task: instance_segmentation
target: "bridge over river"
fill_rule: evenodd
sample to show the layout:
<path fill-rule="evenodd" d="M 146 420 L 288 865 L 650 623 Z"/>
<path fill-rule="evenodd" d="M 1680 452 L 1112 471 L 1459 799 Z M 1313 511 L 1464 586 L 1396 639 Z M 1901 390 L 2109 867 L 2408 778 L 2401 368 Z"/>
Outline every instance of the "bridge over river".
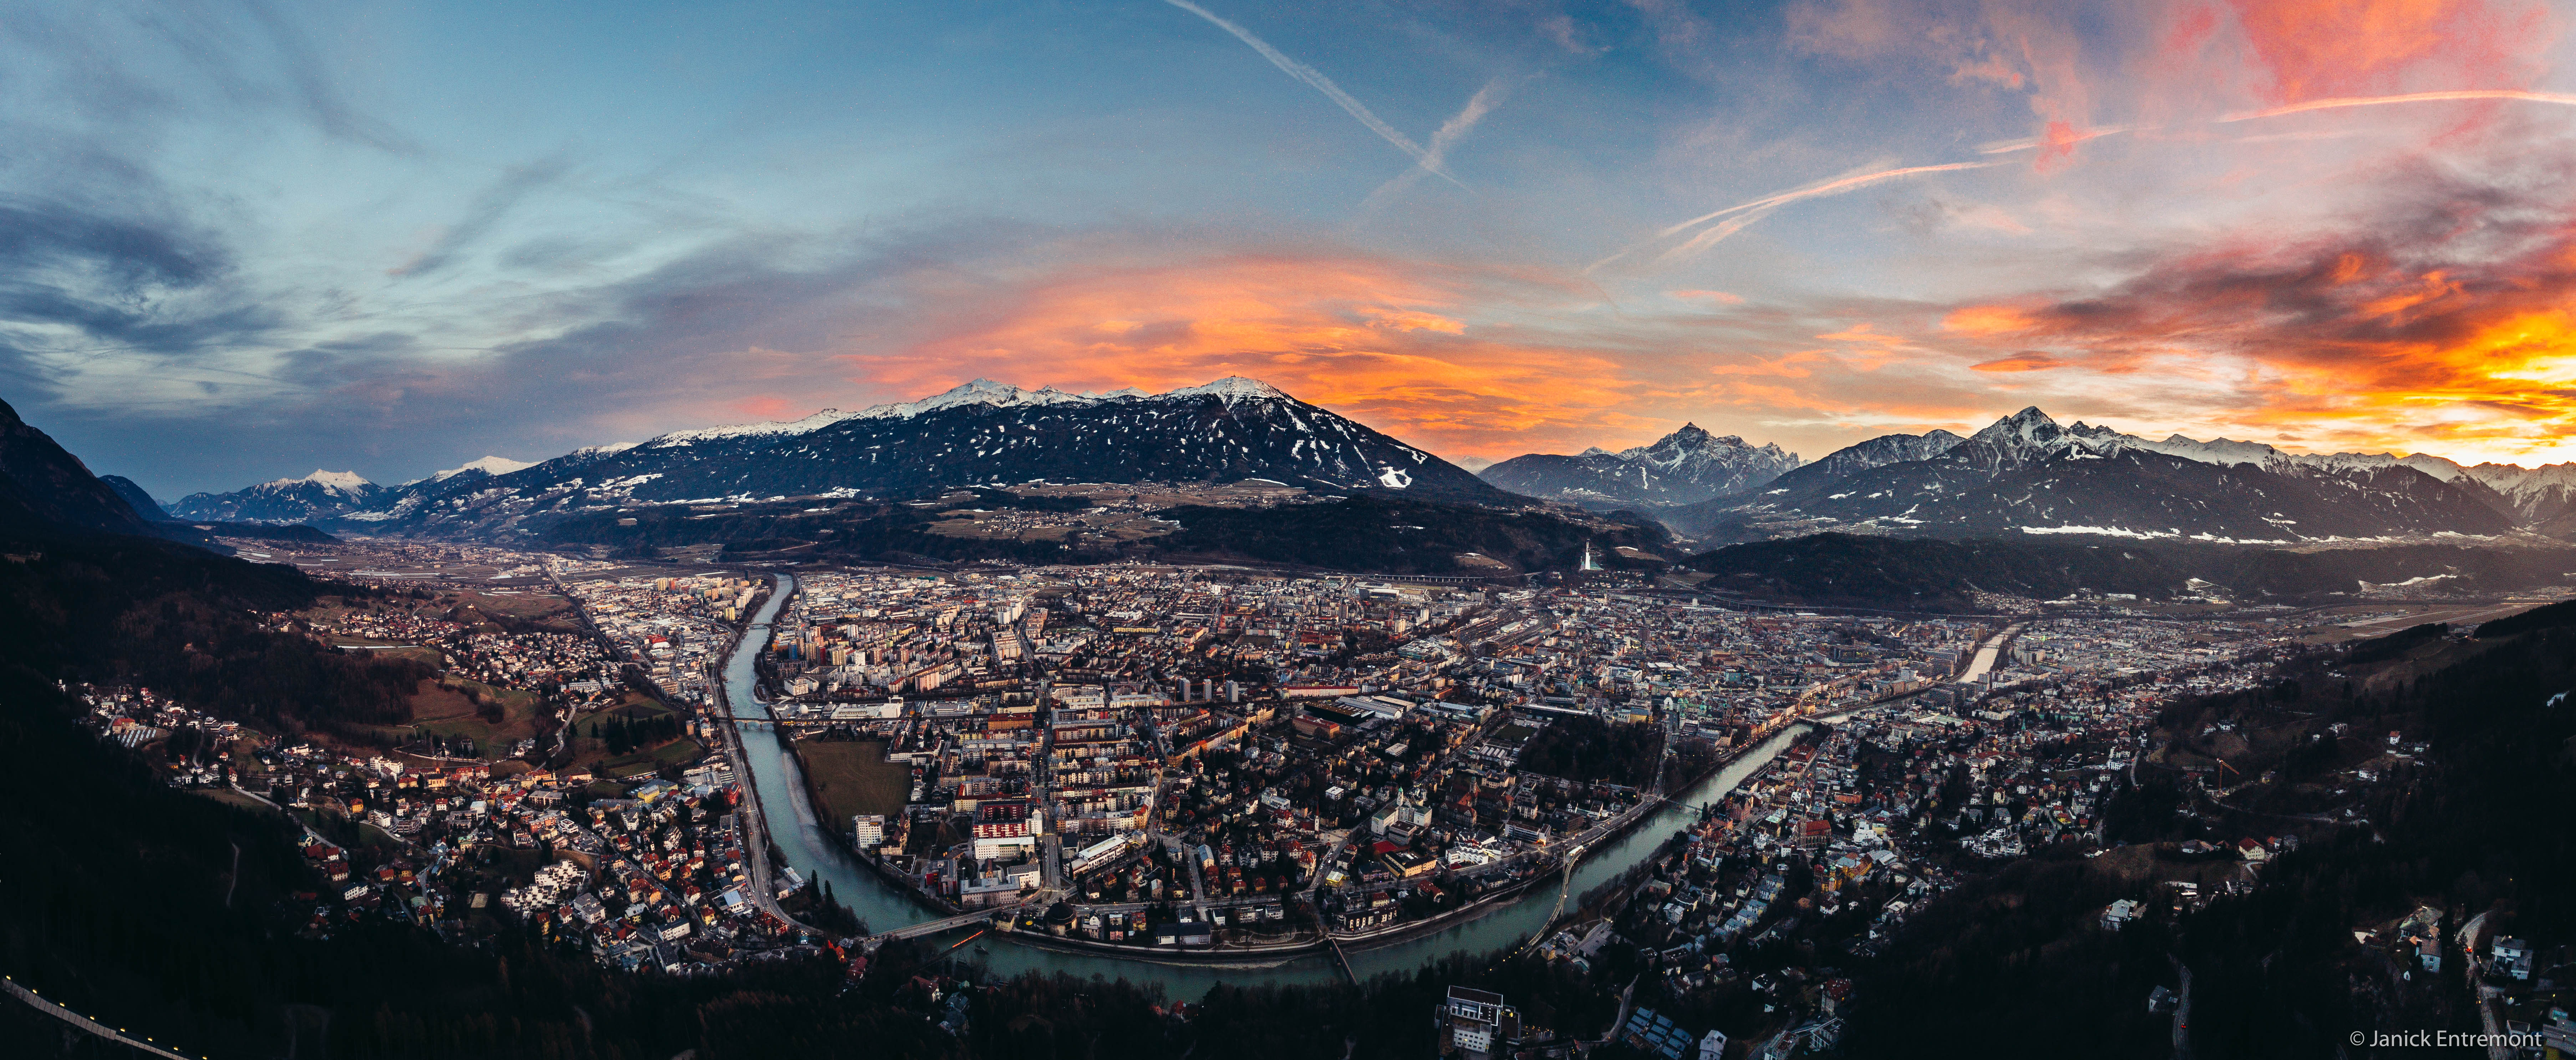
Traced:
<path fill-rule="evenodd" d="M 806 878 L 828 881 L 839 899 L 877 932 L 869 941 L 942 935 L 983 926 L 999 909 L 958 916 L 931 907 L 853 856 L 826 834 L 847 828 L 847 822 L 820 822 L 781 727 L 772 726 L 766 703 L 757 695 L 753 660 L 770 640 L 766 623 L 754 625 L 738 642 L 723 671 L 725 698 L 740 727 L 742 768 L 762 807 L 766 831 L 779 856 Z M 1194 961 L 1185 953 L 1143 959 L 1055 949 L 1015 942 L 1013 932 L 991 933 L 990 952 L 977 957 L 995 974 L 1062 973 L 1085 979 L 1094 974 L 1161 986 L 1169 996 L 1194 998 L 1221 981 L 1243 986 L 1333 982 L 1410 971 L 1453 952 L 1492 953 L 1544 930 L 1557 905 L 1542 895 L 1505 904 L 1480 917 L 1376 947 L 1361 944 L 1339 954 L 1322 950 L 1266 963 Z M 1707 780 L 1670 798 L 1634 830 L 1592 847 L 1563 888 L 1577 894 L 1608 881 L 1650 855 L 1672 832 L 1697 820 L 1701 808 L 1716 802 L 1768 762 L 1807 726 L 1791 724 L 1772 735 Z M 794 578 L 780 574 L 777 600 L 795 592 Z"/>
<path fill-rule="evenodd" d="M 1030 905 L 1053 901 L 1053 895 L 1047 895 L 1013 906 L 979 910 L 942 919 L 918 923 L 868 936 L 862 942 L 871 949 L 885 941 L 925 937 L 976 926 L 989 926 L 996 917 L 1013 914 Z"/>

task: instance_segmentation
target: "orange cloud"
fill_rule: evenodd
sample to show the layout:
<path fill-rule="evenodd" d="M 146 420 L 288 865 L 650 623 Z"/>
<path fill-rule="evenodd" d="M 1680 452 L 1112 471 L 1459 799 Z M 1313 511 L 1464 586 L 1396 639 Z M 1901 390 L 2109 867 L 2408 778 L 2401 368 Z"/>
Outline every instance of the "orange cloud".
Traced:
<path fill-rule="evenodd" d="M 2207 5 L 2199 5 L 2180 11 L 2163 43 L 2163 50 L 2170 55 L 2197 53 L 2214 36 L 2218 22 L 2218 13 L 2215 8 Z"/>
<path fill-rule="evenodd" d="M 1437 449 L 1520 452 L 1550 445 L 1580 449 L 1609 435 L 1651 430 L 1651 421 L 1631 412 L 1645 384 L 1627 363 L 1603 352 L 1481 316 L 1510 306 L 1588 300 L 1590 295 L 1528 276 L 1361 258 L 1238 255 L 1183 263 L 1062 270 L 1016 289 L 999 304 L 979 301 L 931 324 L 932 335 L 891 353 L 842 355 L 854 378 L 881 392 L 914 397 L 981 375 L 1030 387 L 1048 383 L 1069 390 L 1104 390 L 1130 386 L 1157 391 L 1231 375 L 1259 378 L 1409 441 Z"/>
<path fill-rule="evenodd" d="M 2478 0 L 2231 0 L 2247 44 L 2268 77 L 2265 93 L 2275 104 L 2384 93 L 2411 87 L 2503 88 L 2527 85 L 2540 71 L 2533 60 L 2546 51 L 2556 26 L 2545 5 L 2489 2 Z"/>
<path fill-rule="evenodd" d="M 1381 307 L 1364 307 L 1358 311 L 1370 320 L 1371 326 L 1404 330 L 1423 330 L 1461 336 L 1466 328 L 1463 321 L 1427 312 L 1394 310 Z"/>
<path fill-rule="evenodd" d="M 2049 121 L 2045 126 L 2033 167 L 2042 172 L 2048 172 L 2073 156 L 2077 144 L 2087 137 L 2079 133 L 2073 125 L 2064 121 Z"/>
<path fill-rule="evenodd" d="M 2319 239 L 2313 247 L 2226 246 L 2168 260 L 2110 291 L 2040 307 L 1967 306 L 1943 317 L 1944 332 L 1969 343 L 1968 356 L 1989 341 L 2013 343 L 1968 366 L 1987 373 L 2077 367 L 2091 370 L 2078 378 L 2128 373 L 2174 413 L 2194 404 L 2231 429 L 2262 436 L 2299 436 L 2319 445 L 2436 452 L 2458 459 L 2555 460 L 2576 456 L 2576 230 L 2546 219 L 2565 215 L 2563 206 L 2534 202 L 2497 203 L 2491 213 L 2464 213 L 2455 199 L 2425 209 L 2422 216 L 2384 218 L 2371 240 Z M 2494 246 L 2523 246 L 2520 253 L 2495 258 Z"/>
<path fill-rule="evenodd" d="M 2461 285 L 2447 280 L 2441 270 L 2425 274 L 2421 287 L 2403 290 L 2362 304 L 2357 310 L 2362 317 L 2389 318 L 2391 323 L 2400 323 L 2407 311 L 2440 299 L 2461 294 Z"/>
<path fill-rule="evenodd" d="M 1970 365 L 1973 370 L 1984 372 L 2017 372 L 2040 371 L 2065 367 L 2069 363 L 2048 354 L 2036 351 L 2024 351 L 2015 355 Z"/>
<path fill-rule="evenodd" d="M 1667 297 L 1685 300 L 1702 300 L 1723 305 L 1733 305 L 1742 304 L 1745 300 L 1742 296 L 1723 291 L 1711 290 L 1673 290 L 1665 292 Z"/>
<path fill-rule="evenodd" d="M 1944 330 L 1972 336 L 1990 336 L 2024 331 L 2036 326 L 2036 321 L 2022 310 L 2000 305 L 1967 306 L 1953 311 L 1941 319 Z"/>

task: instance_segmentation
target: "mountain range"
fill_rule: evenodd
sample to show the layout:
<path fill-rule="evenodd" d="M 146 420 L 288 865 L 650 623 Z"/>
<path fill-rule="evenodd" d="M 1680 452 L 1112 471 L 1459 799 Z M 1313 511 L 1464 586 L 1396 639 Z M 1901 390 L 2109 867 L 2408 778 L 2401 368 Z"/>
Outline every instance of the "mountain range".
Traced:
<path fill-rule="evenodd" d="M 385 495 L 389 489 L 371 482 L 353 472 L 318 470 L 300 478 L 281 478 L 225 494 L 201 493 L 186 495 L 169 507 L 171 515 L 182 520 L 217 520 L 235 522 L 291 523 L 306 522 L 364 508 Z"/>
<path fill-rule="evenodd" d="M 489 455 L 461 466 L 395 486 L 378 485 L 351 471 L 318 470 L 300 478 L 284 478 L 225 493 L 189 494 L 167 508 L 169 516 L 178 520 L 284 524 L 316 522 L 355 512 L 397 504 L 418 495 L 448 493 L 497 476 L 533 467 L 530 463 Z M 131 490 L 130 498 L 151 499 L 129 481 L 110 475 L 111 481 L 126 483 L 120 490 Z"/>
<path fill-rule="evenodd" d="M 1878 437 L 1781 475 L 1757 491 L 1703 502 L 1664 514 L 1677 533 L 1714 540 L 1742 540 L 1827 530 L 1950 538 L 2060 534 L 2271 543 L 2431 534 L 2498 535 L 2563 516 L 2568 492 L 2564 471 L 2489 472 L 2510 494 L 2453 463 L 2430 455 L 2291 454 L 2260 443 L 2194 440 L 2178 435 L 2157 442 L 2080 422 L 2064 427 L 2034 406 L 2003 418 L 1964 440 L 1943 432 Z"/>
<path fill-rule="evenodd" d="M 1595 447 L 1577 455 L 1527 454 L 1487 467 L 1478 474 L 1486 482 L 1518 494 L 1597 507 L 1637 505 L 1683 505 L 1754 489 L 1801 465 L 1799 457 L 1775 444 L 1755 448 L 1736 436 L 1716 437 L 1694 424 L 1687 424 L 1651 445 L 1613 452 Z"/>
<path fill-rule="evenodd" d="M 1511 504 L 1520 500 L 1435 456 L 1255 380 L 1229 378 L 1156 395 L 1132 389 L 1083 395 L 1049 388 L 1030 390 L 980 379 L 928 398 L 847 412 L 829 409 L 800 420 L 675 431 L 635 444 L 592 447 L 501 475 L 455 475 L 382 493 L 330 517 L 335 525 L 365 533 L 489 534 L 525 530 L 569 516 L 633 505 L 732 503 L 790 498 L 905 498 L 960 487 L 1035 482 L 1275 482 L 1333 494 L 1378 493 L 1418 500 Z"/>
<path fill-rule="evenodd" d="M 964 487 L 1035 483 L 1276 482 L 1321 493 L 1514 508 L 1536 498 L 1603 510 L 1634 508 L 1684 536 L 1713 543 L 1790 536 L 1824 530 L 1940 538 L 2053 534 L 2270 543 L 2443 534 L 2490 536 L 2526 530 L 2559 537 L 2576 530 L 2576 465 L 2467 467 L 2427 454 L 2294 454 L 2260 443 L 2170 436 L 2158 441 L 2025 409 L 1965 438 L 1947 431 L 1877 436 L 1808 463 L 1775 444 L 1758 446 L 1687 424 L 1648 446 L 1514 457 L 1475 473 L 1258 381 L 1236 377 L 1162 393 L 1032 390 L 981 379 L 920 400 L 815 414 L 798 420 L 673 431 L 636 444 L 589 447 L 532 466 L 491 457 L 407 484 L 382 487 L 348 472 L 320 472 L 224 494 L 194 494 L 169 507 L 176 519 L 314 523 L 357 533 L 471 537 L 539 532 L 564 520 L 656 505 L 779 502 L 794 498 L 913 500 Z"/>

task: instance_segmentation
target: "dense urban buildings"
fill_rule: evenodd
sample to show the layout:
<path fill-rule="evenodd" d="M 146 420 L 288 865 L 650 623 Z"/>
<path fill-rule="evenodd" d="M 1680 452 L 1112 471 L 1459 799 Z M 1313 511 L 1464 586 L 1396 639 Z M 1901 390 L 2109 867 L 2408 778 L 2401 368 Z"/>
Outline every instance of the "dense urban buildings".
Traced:
<path fill-rule="evenodd" d="M 308 934 L 390 917 L 467 941 L 505 921 L 624 969 L 686 974 L 815 951 L 847 955 L 857 969 L 898 924 L 862 925 L 796 867 L 763 863 L 762 815 L 807 814 L 921 914 L 1036 945 L 1133 960 L 1361 951 L 1526 899 L 1558 908 L 1524 952 L 1581 980 L 1650 977 L 1663 1007 L 1624 1006 L 1608 1039 L 1583 1040 L 1491 992 L 1455 987 L 1442 1012 L 1443 1050 L 1466 1056 L 1562 1056 L 1608 1042 L 1666 1057 L 1748 1048 L 1765 1057 L 1836 1048 L 1857 987 L 1838 967 L 1870 957 L 1924 905 L 1966 879 L 2043 850 L 2129 858 L 2103 827 L 2174 703 L 2260 688 L 2316 627 L 2277 608 L 2179 616 L 2118 605 L 1990 619 L 1745 610 L 1608 578 L 1394 579 L 1143 565 L 807 569 L 789 579 L 747 569 L 630 566 L 550 555 L 339 544 L 270 547 L 269 556 L 370 581 L 382 594 L 265 616 L 268 626 L 349 652 L 414 657 L 457 714 L 383 730 L 277 731 L 212 716 L 139 687 L 83 689 L 100 736 L 164 762 L 169 783 L 293 812 L 327 891 L 309 895 Z M 2246 891 L 2265 860 L 2300 843 L 2293 829 L 2197 845 L 2233 869 L 2098 910 L 2104 931 Z M 1581 858 L 1689 793 L 1698 810 L 1605 885 L 1560 897 Z M 785 805 L 758 805 L 740 765 L 752 744 L 793 750 L 806 789 Z M 1699 997 L 1760 997 L 1762 1016 L 1717 1026 L 1695 1009 Z M 2390 733 L 2387 757 L 2350 772 L 2363 785 L 2425 749 Z M 2370 930 L 2434 954 L 2428 933 L 2401 925 Z M 2252 781 L 2222 767 L 2206 780 L 2213 801 Z M 2528 968 L 2527 942 L 2503 939 L 2495 967 Z M 1717 770 L 1742 759 L 1750 771 L 1699 796 Z M 755 691 L 727 686 L 738 651 Z M 2223 744 L 2231 722 L 2190 735 Z"/>

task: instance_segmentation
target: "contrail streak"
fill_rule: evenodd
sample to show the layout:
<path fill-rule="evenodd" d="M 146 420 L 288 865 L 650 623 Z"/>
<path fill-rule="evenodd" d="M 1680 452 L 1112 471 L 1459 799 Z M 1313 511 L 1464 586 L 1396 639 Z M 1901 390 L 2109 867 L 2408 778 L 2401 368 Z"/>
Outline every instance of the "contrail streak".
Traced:
<path fill-rule="evenodd" d="M 2497 100 L 2534 102 L 2576 106 L 2576 94 L 2500 89 L 2476 89 L 2421 92 L 2373 97 L 2342 97 L 2319 99 L 2262 110 L 2231 114 L 2215 119 L 2219 123 L 2233 122 L 2315 111 L 2356 107 L 2426 102 Z"/>
<path fill-rule="evenodd" d="M 1658 263 L 1696 253 L 1743 230 L 1790 202 L 1836 194 L 1884 181 L 1922 174 L 1989 167 L 2008 164 L 1999 160 L 1905 167 L 1853 173 L 1713 211 L 1663 229 L 1650 239 L 1625 248 L 1585 267 L 1586 274 L 1650 245 L 1713 221 L 1720 221 L 1656 257 Z M 2229 114 L 2214 119 L 2214 123 L 2229 123 L 2318 111 L 2399 104 L 2496 100 L 2576 106 L 2576 94 L 2508 89 L 2472 89 L 2422 92 L 2370 97 L 2335 97 Z M 1977 147 L 1982 155 L 2010 154 L 2059 143 L 2071 144 L 2104 136 L 2135 132 L 2154 131 L 2154 127 L 2132 125 L 2091 128 L 2061 140 L 2040 137 L 1992 142 Z"/>
<path fill-rule="evenodd" d="M 1997 162 L 1966 162 L 1897 168 L 1844 176 L 1816 184 L 1772 195 L 1715 211 L 1672 226 L 1658 233 L 1658 238 L 1665 238 L 1714 219 L 1738 212 L 1776 206 L 1804 199 L 1836 194 L 1891 179 L 1929 173 L 1993 167 L 2008 163 Z"/>
<path fill-rule="evenodd" d="M 1739 232 L 1775 212 L 1779 207 L 1775 205 L 1736 215 L 1700 231 L 1689 240 L 1666 251 L 1654 260 L 1659 263 L 1693 255 Z"/>
<path fill-rule="evenodd" d="M 1382 120 L 1320 72 L 1287 56 L 1236 24 L 1226 20 L 1187 0 L 1165 0 L 1171 5 L 1193 13 L 1228 32 L 1255 50 L 1282 71 L 1316 89 L 1365 126 L 1404 152 L 1425 169 L 1464 188 L 1464 184 L 1443 169 L 1439 159 Z"/>
<path fill-rule="evenodd" d="M 1884 181 L 1923 174 L 1995 167 L 2012 163 L 2000 160 L 1904 167 L 1852 173 L 1713 211 L 1663 229 L 1649 240 L 1627 247 L 1586 267 L 1587 273 L 1659 240 L 1666 239 L 1703 224 L 1736 215 L 1732 219 L 1702 231 L 1688 241 L 1658 256 L 1658 262 L 1697 252 L 1740 231 L 1784 205 L 1806 199 L 1839 194 Z"/>
<path fill-rule="evenodd" d="M 2031 137 L 1985 143 L 1977 146 L 1978 153 L 1988 155 L 2010 153 L 2034 149 L 2052 143 L 2071 145 L 2103 137 L 2139 131 L 2153 131 L 2153 127 L 2133 125 L 2095 127 L 2078 130 L 2059 140 L 2053 141 L 2047 137 Z"/>
<path fill-rule="evenodd" d="M 1372 208 L 1408 187 L 1424 172 L 1436 172 L 1445 162 L 1446 152 L 1467 134 L 1505 95 L 1502 78 L 1495 78 L 1480 88 L 1460 110 L 1435 131 L 1425 148 L 1425 158 L 1412 168 L 1386 182 L 1368 196 L 1362 205 L 1363 210 Z"/>
<path fill-rule="evenodd" d="M 2477 89 L 2432 91 L 2373 97 L 2339 97 L 2320 99 L 2260 110 L 2235 112 L 2211 120 L 2215 123 L 2229 123 L 2316 111 L 2397 104 L 2493 100 L 2533 102 L 2576 106 L 2576 94 L 2504 89 Z M 1982 154 L 2001 154 L 2033 149 L 2052 142 L 2044 136 L 1984 143 L 1976 149 Z M 2077 143 L 2100 137 L 2138 131 L 2156 131 L 2156 127 L 2131 125 L 2085 128 L 2064 142 Z"/>

